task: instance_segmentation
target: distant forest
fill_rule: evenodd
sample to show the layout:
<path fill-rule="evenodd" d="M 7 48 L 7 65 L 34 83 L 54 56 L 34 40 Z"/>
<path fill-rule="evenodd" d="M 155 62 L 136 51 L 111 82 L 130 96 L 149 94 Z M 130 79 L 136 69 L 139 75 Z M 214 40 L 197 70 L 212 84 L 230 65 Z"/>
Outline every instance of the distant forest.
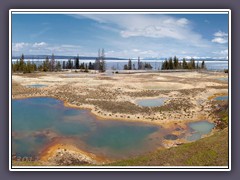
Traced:
<path fill-rule="evenodd" d="M 123 68 L 125 70 L 151 70 L 152 68 L 151 64 L 150 63 L 142 62 L 140 61 L 140 57 L 138 57 L 137 68 L 135 64 L 133 64 L 131 59 L 129 59 L 128 64 L 125 64 Z"/>
<path fill-rule="evenodd" d="M 175 69 L 206 69 L 204 59 L 201 63 L 201 64 L 195 62 L 195 59 L 191 58 L 189 62 L 188 63 L 184 57 L 181 62 L 175 55 L 173 58 L 171 56 L 167 61 L 167 59 L 163 62 L 161 70 L 162 68 L 162 70 Z"/>
<path fill-rule="evenodd" d="M 98 56 L 93 64 L 92 62 L 86 63 L 80 63 L 80 59 L 78 55 L 74 60 L 70 59 L 67 60 L 69 61 L 63 61 L 62 65 L 59 61 L 56 61 L 55 58 L 54 53 L 49 59 L 48 55 L 41 65 L 38 66 L 34 63 L 29 61 L 25 62 L 24 58 L 25 60 L 24 54 L 22 54 L 21 58 L 14 63 L 12 63 L 12 70 L 13 72 L 17 72 L 30 73 L 35 71 L 50 72 L 56 71 L 54 72 L 60 71 L 64 69 L 78 69 L 87 72 L 90 70 L 96 70 L 100 72 L 104 72 L 106 69 L 105 56 L 104 49 L 100 50 L 100 48 L 98 52 Z"/>
<path fill-rule="evenodd" d="M 105 72 L 106 70 L 105 54 L 104 49 L 99 49 L 98 53 L 98 57 L 96 58 L 95 62 L 84 63 L 83 61 L 81 64 L 79 56 L 77 56 L 73 59 L 69 59 L 66 61 L 62 61 L 62 64 L 58 61 L 55 60 L 55 57 L 53 53 L 51 57 L 46 56 L 46 57 L 42 64 L 38 65 L 38 66 L 33 62 L 27 61 L 26 63 L 25 59 L 24 54 L 14 63 L 12 63 L 12 71 L 14 72 L 18 72 L 29 73 L 37 71 L 44 72 L 51 72 L 56 71 L 54 72 L 60 71 L 66 69 L 72 69 L 79 70 L 83 72 L 87 72 L 90 70 L 95 70 L 101 72 Z M 161 70 L 186 69 L 206 69 L 204 60 L 200 64 L 195 62 L 193 58 L 188 61 L 184 58 L 180 61 L 175 55 L 172 59 L 172 57 L 166 59 L 162 64 Z M 153 66 L 149 63 L 140 61 L 140 57 L 138 57 L 138 59 L 137 64 L 133 63 L 131 59 L 129 59 L 128 63 L 124 65 L 123 70 L 151 70 Z M 112 70 L 114 70 L 113 67 Z"/>

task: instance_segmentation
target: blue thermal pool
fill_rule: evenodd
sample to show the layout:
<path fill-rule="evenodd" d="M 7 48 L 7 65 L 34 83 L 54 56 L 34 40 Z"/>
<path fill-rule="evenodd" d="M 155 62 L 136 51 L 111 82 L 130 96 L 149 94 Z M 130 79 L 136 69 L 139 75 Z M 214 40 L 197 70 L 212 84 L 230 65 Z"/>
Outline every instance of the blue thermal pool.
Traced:
<path fill-rule="evenodd" d="M 227 101 L 228 100 L 228 96 L 219 96 L 214 99 L 216 100 L 223 101 Z"/>
<path fill-rule="evenodd" d="M 53 139 L 60 138 L 64 139 L 68 138 L 78 147 L 83 150 L 94 153 L 115 158 L 124 157 L 142 153 L 150 151 L 161 145 L 159 138 L 153 138 L 149 139 L 152 134 L 158 133 L 160 137 L 166 135 L 167 131 L 158 126 L 145 124 L 145 123 L 110 120 L 99 120 L 87 110 L 74 109 L 64 106 L 62 101 L 52 98 L 40 97 L 42 98 L 30 98 L 15 100 L 12 101 L 12 153 L 15 153 L 20 156 L 34 156 L 38 155 L 44 147 L 50 143 Z"/>
<path fill-rule="evenodd" d="M 196 122 L 192 122 L 188 124 L 190 129 L 191 135 L 186 137 L 187 140 L 190 141 L 194 141 L 200 139 L 202 136 L 207 134 L 211 132 L 214 127 L 214 124 L 207 121 L 200 121 Z"/>
<path fill-rule="evenodd" d="M 27 85 L 27 87 L 36 88 L 46 87 L 48 85 L 38 84 L 33 84 L 31 85 Z"/>
<path fill-rule="evenodd" d="M 150 107 L 155 107 L 164 105 L 165 100 L 169 99 L 167 98 L 156 98 L 152 99 L 140 99 L 135 101 L 137 105 L 138 104 L 139 106 Z"/>
<path fill-rule="evenodd" d="M 179 137 L 171 134 L 171 131 L 160 126 L 147 124 L 140 122 L 132 122 L 112 120 L 100 120 L 88 110 L 84 110 L 66 107 L 62 101 L 52 98 L 40 97 L 38 98 L 31 98 L 12 100 L 12 153 L 18 156 L 39 156 L 44 148 L 48 147 L 56 139 L 62 142 L 66 142 L 74 145 L 82 150 L 112 159 L 131 157 L 137 155 L 152 151 L 162 146 L 162 139 L 175 140 Z M 199 121 L 201 122 L 188 123 L 191 130 L 191 135 L 186 138 L 191 141 L 199 139 L 203 135 L 209 133 L 214 125 L 205 121 Z"/>

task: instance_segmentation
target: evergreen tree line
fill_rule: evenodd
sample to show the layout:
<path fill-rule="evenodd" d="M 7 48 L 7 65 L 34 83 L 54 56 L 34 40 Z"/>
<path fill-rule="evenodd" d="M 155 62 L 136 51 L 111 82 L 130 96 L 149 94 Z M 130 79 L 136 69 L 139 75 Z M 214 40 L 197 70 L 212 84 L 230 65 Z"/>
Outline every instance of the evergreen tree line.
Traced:
<path fill-rule="evenodd" d="M 188 63 L 184 57 L 181 62 L 175 55 L 173 58 L 171 56 L 167 61 L 167 59 L 163 62 L 161 70 L 162 68 L 162 70 L 175 69 L 203 69 L 207 68 L 205 66 L 205 62 L 203 61 L 202 60 L 201 64 L 195 62 L 195 59 L 191 58 L 189 62 Z"/>
<path fill-rule="evenodd" d="M 35 71 L 45 71 L 43 72 L 50 71 L 59 71 L 61 70 L 61 66 L 60 62 L 56 62 L 53 53 L 51 58 L 49 61 L 48 55 L 45 60 L 46 61 L 43 61 L 42 65 L 40 65 L 37 67 L 36 63 L 28 61 L 29 62 L 25 62 L 24 58 L 24 54 L 23 53 L 20 59 L 21 60 L 17 60 L 16 63 L 12 63 L 12 68 L 13 72 L 20 72 L 27 73 L 31 73 Z"/>
<path fill-rule="evenodd" d="M 88 72 L 88 70 L 96 70 L 100 72 L 104 72 L 106 71 L 105 54 L 104 49 L 100 50 L 100 48 L 98 52 L 98 56 L 93 64 L 92 62 L 87 63 L 83 63 L 85 62 L 80 63 L 80 59 L 78 55 L 75 59 L 76 60 L 72 60 L 70 58 L 67 62 L 63 61 L 62 69 L 76 69 L 85 70 L 83 71 Z"/>
<path fill-rule="evenodd" d="M 45 60 L 42 64 L 38 66 L 38 71 L 48 72 L 51 71 L 49 72 L 57 71 L 61 71 L 62 67 L 60 62 L 58 60 L 57 63 L 54 57 L 54 55 L 53 53 L 50 60 L 48 56 L 47 56 Z"/>
<path fill-rule="evenodd" d="M 77 69 L 84 70 L 84 72 L 88 72 L 88 70 L 94 70 L 95 68 L 95 63 L 90 62 L 88 63 L 83 63 L 85 62 L 80 63 L 79 60 L 75 60 L 77 59 L 77 57 L 74 61 L 70 59 L 66 62 L 67 61 L 63 61 L 62 68 L 63 69 Z"/>
<path fill-rule="evenodd" d="M 140 70 L 144 70 L 148 69 L 148 70 L 152 69 L 152 67 L 150 63 L 142 62 L 141 63 L 139 59 L 138 62 L 138 68 L 136 69 Z M 136 70 L 135 64 L 132 64 L 132 62 L 130 58 L 127 65 L 126 63 L 123 68 L 125 70 Z"/>
<path fill-rule="evenodd" d="M 60 71 L 63 69 L 80 69 L 85 71 L 83 72 L 88 72 L 88 70 L 97 70 L 101 72 L 104 72 L 106 69 L 105 56 L 104 49 L 101 50 L 101 52 L 99 48 L 98 56 L 95 61 L 95 63 L 90 62 L 88 63 L 80 63 L 80 59 L 78 55 L 74 60 L 70 59 L 66 62 L 67 61 L 63 61 L 62 65 L 60 62 L 55 60 L 54 55 L 53 53 L 50 60 L 48 56 L 47 56 L 43 63 L 37 67 L 37 65 L 33 62 L 28 61 L 27 64 L 24 60 L 24 55 L 21 56 L 20 60 L 17 60 L 16 63 L 12 63 L 12 68 L 13 72 L 17 72 L 30 73 L 36 71 L 50 72 L 55 71 Z"/>
<path fill-rule="evenodd" d="M 26 62 L 24 60 L 24 56 L 23 53 L 20 59 L 21 60 L 17 60 L 16 63 L 13 64 L 12 62 L 12 71 L 14 72 L 18 72 L 29 73 L 33 72 L 37 70 L 37 67 L 35 63 L 31 63 L 30 61 Z"/>

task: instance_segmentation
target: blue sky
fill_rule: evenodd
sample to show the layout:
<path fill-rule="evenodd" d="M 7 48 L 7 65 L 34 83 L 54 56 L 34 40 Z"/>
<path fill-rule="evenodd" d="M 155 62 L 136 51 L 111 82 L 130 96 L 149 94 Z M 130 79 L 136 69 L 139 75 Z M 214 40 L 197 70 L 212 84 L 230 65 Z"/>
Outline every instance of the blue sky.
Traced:
<path fill-rule="evenodd" d="M 64 55 L 97 56 L 98 48 L 104 48 L 107 57 L 112 57 L 137 58 L 139 55 L 141 58 L 152 57 L 168 57 L 176 55 L 179 57 L 185 57 L 227 59 L 228 55 L 228 14 L 133 14 L 43 14 L 12 14 L 12 49 L 13 55 L 21 55 L 22 53 L 30 55 L 43 55 L 47 54 Z"/>

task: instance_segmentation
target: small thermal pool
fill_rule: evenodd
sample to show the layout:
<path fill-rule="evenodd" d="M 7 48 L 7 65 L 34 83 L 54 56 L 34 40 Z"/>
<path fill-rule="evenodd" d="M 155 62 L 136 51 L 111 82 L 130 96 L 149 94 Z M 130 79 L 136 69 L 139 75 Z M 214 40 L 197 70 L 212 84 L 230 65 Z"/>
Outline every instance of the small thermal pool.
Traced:
<path fill-rule="evenodd" d="M 214 99 L 216 100 L 223 101 L 227 101 L 228 100 L 228 96 L 219 96 Z"/>
<path fill-rule="evenodd" d="M 37 88 L 46 87 L 48 85 L 40 84 L 34 84 L 30 85 L 27 85 L 27 87 L 33 88 Z"/>
<path fill-rule="evenodd" d="M 162 97 L 162 98 L 146 99 L 142 99 L 136 100 L 136 104 L 140 105 L 138 106 L 151 107 L 155 107 L 164 105 L 164 102 L 169 98 L 166 98 Z"/>
<path fill-rule="evenodd" d="M 207 134 L 211 132 L 214 127 L 214 124 L 207 121 L 200 121 L 196 122 L 192 122 L 187 125 L 189 126 L 191 135 L 186 137 L 187 140 L 190 141 L 194 141 L 200 139 L 202 136 Z"/>

